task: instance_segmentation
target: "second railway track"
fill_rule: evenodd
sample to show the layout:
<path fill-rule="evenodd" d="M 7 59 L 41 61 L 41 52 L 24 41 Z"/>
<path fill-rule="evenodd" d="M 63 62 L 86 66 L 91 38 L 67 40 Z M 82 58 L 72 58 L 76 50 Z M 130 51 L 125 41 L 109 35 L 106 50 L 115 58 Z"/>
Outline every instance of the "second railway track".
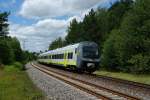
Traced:
<path fill-rule="evenodd" d="M 75 78 L 64 74 L 53 70 L 51 70 L 47 67 L 36 65 L 33 63 L 32 62 L 32 66 L 43 72 L 56 78 L 65 82 L 78 88 L 91 94 L 95 96 L 100 99 L 105 100 L 140 100 L 139 98 L 135 97 L 125 94 L 119 92 L 103 87 L 99 86 L 95 84 L 91 83 L 78 79 Z"/>

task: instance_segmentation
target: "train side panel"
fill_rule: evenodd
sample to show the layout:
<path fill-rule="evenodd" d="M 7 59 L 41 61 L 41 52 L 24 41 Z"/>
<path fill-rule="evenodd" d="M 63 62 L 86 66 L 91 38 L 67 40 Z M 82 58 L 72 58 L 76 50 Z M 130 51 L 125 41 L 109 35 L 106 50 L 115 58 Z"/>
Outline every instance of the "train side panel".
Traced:
<path fill-rule="evenodd" d="M 72 46 L 74 47 L 69 47 L 57 50 L 55 50 L 46 54 L 41 55 L 44 56 L 41 60 L 41 56 L 40 59 L 38 61 L 42 63 L 49 64 L 61 65 L 62 66 L 66 67 L 70 66 L 68 67 L 73 66 L 77 66 L 77 54 L 75 50 L 76 50 L 77 46 Z M 61 59 L 52 57 L 54 56 L 52 55 L 57 55 L 58 54 L 63 54 L 63 58 Z"/>

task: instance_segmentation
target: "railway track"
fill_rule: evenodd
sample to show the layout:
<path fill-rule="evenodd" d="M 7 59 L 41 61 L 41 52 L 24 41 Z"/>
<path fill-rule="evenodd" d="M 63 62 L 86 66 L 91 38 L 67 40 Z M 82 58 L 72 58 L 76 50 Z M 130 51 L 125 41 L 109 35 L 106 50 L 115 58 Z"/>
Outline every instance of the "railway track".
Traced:
<path fill-rule="evenodd" d="M 64 74 L 50 69 L 50 68 L 42 66 L 36 65 L 38 64 L 31 63 L 32 66 L 41 71 L 47 74 L 56 78 L 65 82 L 78 88 L 91 94 L 95 96 L 100 99 L 105 100 L 140 100 L 139 98 L 135 97 L 125 94 L 119 92 L 103 87 L 100 86 L 95 84 L 91 83 L 78 79 L 75 78 Z"/>

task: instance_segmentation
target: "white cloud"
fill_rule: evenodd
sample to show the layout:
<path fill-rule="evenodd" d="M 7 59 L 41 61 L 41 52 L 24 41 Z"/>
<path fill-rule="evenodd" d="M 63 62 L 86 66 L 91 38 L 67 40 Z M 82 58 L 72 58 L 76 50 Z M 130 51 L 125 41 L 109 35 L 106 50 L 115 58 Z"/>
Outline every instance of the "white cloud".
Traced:
<path fill-rule="evenodd" d="M 28 41 L 26 45 L 27 49 L 34 51 L 38 51 L 40 50 L 47 49 L 49 44 L 50 44 L 50 42 L 58 37 L 65 37 L 66 33 L 67 25 L 68 27 L 70 19 L 68 20 L 64 20 L 48 19 L 43 19 L 45 20 L 41 20 L 36 23 L 29 26 L 22 25 L 18 24 L 10 23 L 10 27 L 9 25 L 10 31 L 10 36 L 16 36 L 22 43 L 24 40 Z M 34 48 L 33 46 L 34 43 Z"/>
<path fill-rule="evenodd" d="M 67 35 L 66 31 L 68 26 L 72 20 L 72 19 L 76 18 L 78 22 L 79 21 L 82 21 L 84 17 L 90 10 L 92 8 L 96 9 L 97 7 L 98 6 L 104 4 L 109 4 L 107 3 L 113 0 L 24 0 L 24 1 L 19 12 L 19 14 L 26 18 L 36 19 L 37 22 L 31 25 L 23 25 L 12 23 L 10 23 L 10 35 L 12 36 L 16 36 L 21 42 L 23 45 L 23 41 L 26 41 L 25 46 L 26 50 L 35 51 L 45 50 L 48 49 L 48 46 L 50 43 L 51 42 L 58 37 L 64 37 Z M 66 20 L 64 20 L 63 16 L 69 16 L 71 17 Z M 62 18 L 60 19 L 55 19 L 57 18 Z"/>
<path fill-rule="evenodd" d="M 21 8 L 20 13 L 23 16 L 29 18 L 40 18 L 55 17 L 69 15 L 73 15 L 77 14 L 82 13 L 86 10 L 93 6 L 101 1 L 107 1 L 105 0 L 25 0 Z"/>

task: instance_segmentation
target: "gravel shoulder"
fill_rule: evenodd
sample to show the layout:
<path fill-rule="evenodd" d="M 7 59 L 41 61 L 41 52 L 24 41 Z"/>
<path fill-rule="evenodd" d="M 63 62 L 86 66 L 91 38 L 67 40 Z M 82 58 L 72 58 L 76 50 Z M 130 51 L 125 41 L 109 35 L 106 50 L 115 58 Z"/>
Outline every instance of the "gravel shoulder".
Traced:
<path fill-rule="evenodd" d="M 39 88 L 45 93 L 47 100 L 97 100 L 99 99 L 95 97 L 74 87 L 63 82 L 46 74 L 42 72 L 37 69 L 36 69 L 29 64 L 27 64 L 26 67 L 27 68 L 27 72 L 29 76 L 37 87 Z"/>

